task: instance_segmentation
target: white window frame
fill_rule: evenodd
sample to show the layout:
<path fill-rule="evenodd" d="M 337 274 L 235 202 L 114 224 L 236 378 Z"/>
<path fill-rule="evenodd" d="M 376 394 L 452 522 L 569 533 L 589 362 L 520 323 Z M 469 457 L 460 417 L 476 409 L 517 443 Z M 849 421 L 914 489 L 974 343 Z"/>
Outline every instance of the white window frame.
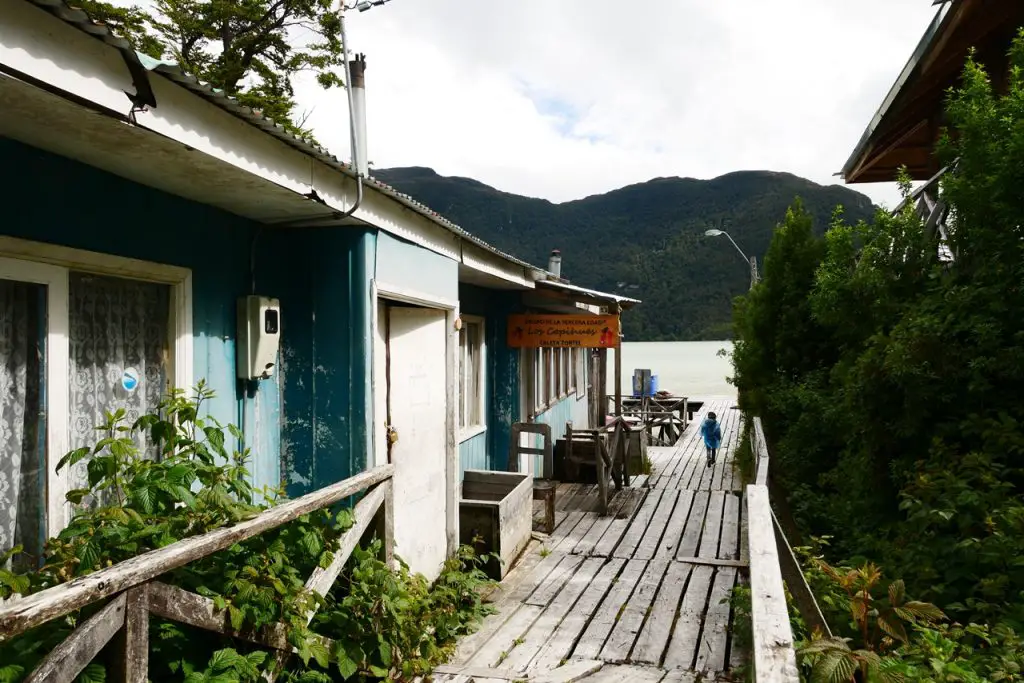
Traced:
<path fill-rule="evenodd" d="M 479 316 L 467 315 L 461 315 L 462 325 L 461 333 L 471 325 L 478 327 L 478 345 L 476 357 L 479 393 L 475 398 L 468 397 L 465 370 L 467 354 L 462 344 L 462 333 L 459 337 L 459 393 L 460 407 L 459 420 L 461 424 L 462 408 L 468 409 L 471 402 L 475 404 L 478 415 L 478 421 L 465 425 L 459 424 L 459 437 L 460 443 L 487 431 L 486 401 L 487 393 L 487 352 L 485 319 Z"/>
<path fill-rule="evenodd" d="M 588 362 L 593 349 L 580 347 L 576 349 L 576 360 L 575 358 L 576 376 L 575 374 L 577 400 L 581 400 L 585 399 L 589 392 Z"/>
<path fill-rule="evenodd" d="M 175 387 L 191 390 L 193 383 L 192 273 L 190 269 L 9 237 L 0 236 L 0 278 L 47 285 L 47 483 L 46 520 L 48 537 L 55 536 L 69 523 L 72 509 L 65 496 L 70 487 L 69 470 L 55 471 L 57 462 L 69 451 L 69 414 L 69 273 L 75 271 L 169 285 L 171 289 L 169 336 L 171 373 Z"/>

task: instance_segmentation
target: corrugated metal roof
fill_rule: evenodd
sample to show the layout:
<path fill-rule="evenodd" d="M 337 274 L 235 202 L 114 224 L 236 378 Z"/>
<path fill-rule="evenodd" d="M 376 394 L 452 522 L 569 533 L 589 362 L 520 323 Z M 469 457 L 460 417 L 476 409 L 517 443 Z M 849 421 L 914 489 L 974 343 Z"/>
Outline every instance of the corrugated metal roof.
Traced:
<path fill-rule="evenodd" d="M 589 298 L 607 303 L 617 303 L 627 308 L 641 303 L 640 300 L 572 285 L 566 282 L 547 280 L 541 280 L 536 283 L 538 287 L 548 288 L 563 291 L 568 293 L 581 295 Z"/>
<path fill-rule="evenodd" d="M 351 165 L 339 159 L 324 148 L 289 132 L 280 124 L 256 110 L 242 105 L 223 92 L 187 73 L 176 64 L 157 60 L 135 51 L 129 42 L 113 33 L 106 25 L 95 21 L 83 10 L 70 7 L 62 0 L 25 0 L 43 9 L 87 34 L 121 51 L 129 59 L 189 90 L 303 153 L 353 178 L 357 175 Z M 539 272 L 544 270 L 504 252 L 468 232 L 425 205 L 385 183 L 370 177 L 364 179 L 364 184 L 385 194 L 456 235 L 514 264 Z"/>

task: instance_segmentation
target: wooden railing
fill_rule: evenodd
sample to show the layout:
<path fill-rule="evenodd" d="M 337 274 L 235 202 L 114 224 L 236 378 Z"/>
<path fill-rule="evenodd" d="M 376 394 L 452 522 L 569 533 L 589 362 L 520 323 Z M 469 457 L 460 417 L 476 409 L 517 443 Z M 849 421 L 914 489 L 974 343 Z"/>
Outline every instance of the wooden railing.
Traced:
<path fill-rule="evenodd" d="M 779 551 L 774 530 L 774 520 L 767 486 L 769 458 L 760 418 L 755 417 L 752 424 L 751 445 L 755 458 L 755 470 L 754 483 L 746 487 L 748 530 L 749 571 L 750 576 L 754 677 L 756 683 L 798 683 L 799 677 L 796 661 L 793 633 L 791 628 L 780 563 Z"/>
<path fill-rule="evenodd" d="M 384 465 L 264 511 L 250 520 L 180 541 L 26 597 L 8 599 L 0 605 L 0 640 L 7 640 L 44 623 L 103 600 L 109 600 L 103 608 L 81 624 L 30 673 L 24 683 L 70 683 L 110 641 L 115 641 L 118 678 L 126 683 L 147 683 L 149 614 L 255 643 L 276 650 L 275 658 L 263 675 L 263 680 L 272 683 L 293 650 L 283 623 L 254 632 L 236 632 L 231 626 L 226 609 L 218 611 L 211 599 L 156 580 L 163 574 L 360 493 L 366 492 L 354 509 L 355 524 L 340 538 L 340 545 L 328 567 L 315 569 L 304 586 L 322 596 L 327 594 L 366 531 L 379 521 L 387 562 L 393 563 L 394 465 Z M 314 612 L 308 613 L 307 623 L 313 620 Z"/>

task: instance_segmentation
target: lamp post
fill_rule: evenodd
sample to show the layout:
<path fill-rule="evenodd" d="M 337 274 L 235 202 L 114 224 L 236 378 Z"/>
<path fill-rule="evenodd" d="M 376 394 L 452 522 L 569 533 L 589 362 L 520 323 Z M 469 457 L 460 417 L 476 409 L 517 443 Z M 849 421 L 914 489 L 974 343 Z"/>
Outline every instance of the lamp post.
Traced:
<path fill-rule="evenodd" d="M 753 256 L 748 258 L 742 250 L 728 233 L 720 229 L 711 228 L 705 231 L 705 236 L 711 237 L 715 237 L 724 235 L 730 241 L 737 251 L 748 264 L 750 269 L 751 281 L 751 290 L 759 280 L 759 277 L 756 257 Z"/>

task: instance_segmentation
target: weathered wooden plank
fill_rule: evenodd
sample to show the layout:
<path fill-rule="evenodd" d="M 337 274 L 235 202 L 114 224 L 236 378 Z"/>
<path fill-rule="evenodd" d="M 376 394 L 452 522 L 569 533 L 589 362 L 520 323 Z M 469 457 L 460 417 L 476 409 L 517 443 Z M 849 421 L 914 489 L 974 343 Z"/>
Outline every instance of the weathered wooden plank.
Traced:
<path fill-rule="evenodd" d="M 635 516 L 639 511 L 648 497 L 653 494 L 653 491 L 647 491 L 633 514 L 615 518 L 608 526 L 607 529 L 595 546 L 592 555 L 607 557 L 613 556 L 626 531 L 630 526 Z"/>
<path fill-rule="evenodd" d="M 125 592 L 125 625 L 117 635 L 117 646 L 114 679 L 120 683 L 146 683 L 148 679 L 149 633 L 148 583 Z"/>
<path fill-rule="evenodd" d="M 740 524 L 740 554 L 739 556 L 741 561 L 749 561 L 749 515 L 746 495 L 742 493 L 740 507 L 741 507 Z"/>
<path fill-rule="evenodd" d="M 669 669 L 681 668 L 690 669 L 694 661 L 714 568 L 698 565 L 693 570 L 681 603 L 677 623 L 664 658 L 664 668 Z"/>
<path fill-rule="evenodd" d="M 669 558 L 674 557 L 682 539 L 682 535 L 688 519 L 693 500 L 693 491 L 679 491 L 678 499 L 672 514 L 665 526 L 663 537 L 655 552 L 655 558 Z"/>
<path fill-rule="evenodd" d="M 469 676 L 465 675 L 438 674 L 430 677 L 432 683 L 473 683 L 473 679 Z"/>
<path fill-rule="evenodd" d="M 717 558 L 722 559 L 737 559 L 739 555 L 740 498 L 732 493 L 727 491 L 724 498 L 724 505 L 719 548 Z"/>
<path fill-rule="evenodd" d="M 528 598 L 524 600 L 525 604 L 543 607 L 547 606 L 580 565 L 583 560 L 582 556 L 564 555 L 558 565 Z"/>
<path fill-rule="evenodd" d="M 760 417 L 754 417 L 752 433 L 751 437 L 755 458 L 756 467 L 755 472 L 755 484 L 761 486 L 766 486 L 769 472 L 769 456 L 762 424 Z"/>
<path fill-rule="evenodd" d="M 536 588 L 536 583 L 526 588 L 523 584 L 528 583 L 543 558 L 539 550 L 538 544 L 533 544 L 526 549 L 522 559 L 488 597 L 497 613 L 486 618 L 478 630 L 459 640 L 455 652 L 450 661 L 451 664 L 465 663 L 483 646 L 520 606 L 520 601 Z"/>
<path fill-rule="evenodd" d="M 583 522 L 586 515 L 582 512 L 578 511 L 567 512 L 565 518 L 561 523 L 557 524 L 549 542 L 549 548 L 553 549 L 567 536 L 572 532 L 579 523 Z"/>
<path fill-rule="evenodd" d="M 577 639 L 586 627 L 592 616 L 618 576 L 626 561 L 622 559 L 613 559 L 595 558 L 605 562 L 597 575 L 551 636 L 538 654 L 534 661 L 535 668 L 539 670 L 556 667 L 569 656 Z"/>
<path fill-rule="evenodd" d="M 125 621 L 126 595 L 122 594 L 117 596 L 98 612 L 84 622 L 63 641 L 51 651 L 25 679 L 23 683 L 71 683 L 123 626 Z"/>
<path fill-rule="evenodd" d="M 333 504 L 390 478 L 395 470 L 391 464 L 374 468 L 338 483 L 274 507 L 238 524 L 177 542 L 159 549 L 148 552 L 107 568 L 0 606 L 0 639 L 6 639 L 59 616 L 146 582 L 172 570 L 291 521 L 301 516 Z"/>
<path fill-rule="evenodd" d="M 619 614 L 613 629 L 599 655 L 603 661 L 617 663 L 626 662 L 646 618 L 651 610 L 651 605 L 658 590 L 670 561 L 666 559 L 649 562 L 637 586 L 629 600 Z"/>
<path fill-rule="evenodd" d="M 604 662 L 593 660 L 581 660 L 570 662 L 561 667 L 548 671 L 530 679 L 530 683 L 575 683 L 601 670 Z"/>
<path fill-rule="evenodd" d="M 753 649 L 755 673 L 759 681 L 770 681 L 782 683 L 795 683 L 799 680 L 792 634 L 775 540 L 767 486 L 752 485 L 747 487 L 746 495 L 749 513 L 749 539 L 752 616 L 754 638 Z"/>
<path fill-rule="evenodd" d="M 597 574 L 605 562 L 604 558 L 592 558 L 584 561 L 569 579 L 541 615 L 534 623 L 522 641 L 513 648 L 503 663 L 504 668 L 514 671 L 525 671 L 552 636 L 570 610 Z"/>
<path fill-rule="evenodd" d="M 290 652 L 294 649 L 287 639 L 287 629 L 283 623 L 277 623 L 254 632 L 234 630 L 231 626 L 228 610 L 217 610 L 212 600 L 178 587 L 158 582 L 152 582 L 149 586 L 149 608 L 152 613 L 161 617 L 213 632 L 225 634 L 250 642 L 279 650 Z M 332 645 L 329 639 L 317 636 L 327 645 Z"/>
<path fill-rule="evenodd" d="M 684 454 L 685 465 L 678 471 L 678 476 L 673 483 L 674 487 L 682 489 L 696 490 L 700 480 L 701 469 L 704 465 L 705 461 L 703 440 L 698 430 L 695 431 Z"/>
<path fill-rule="evenodd" d="M 335 552 L 331 563 L 326 568 L 316 567 L 305 584 L 305 588 L 321 596 L 327 595 L 364 535 L 374 523 L 377 512 L 385 502 L 391 489 L 390 480 L 376 487 L 360 500 L 353 510 L 354 524 L 340 538 L 339 547 Z M 261 678 L 268 683 L 273 683 L 291 655 L 290 650 L 281 650 L 277 652 L 271 662 L 263 672 Z M 312 621 L 316 613 L 316 608 L 308 610 L 306 617 L 307 625 Z M 385 521 L 385 535 L 387 530 Z M 392 559 L 386 558 L 389 563 Z"/>
<path fill-rule="evenodd" d="M 596 555 L 595 548 L 600 540 L 618 517 L 626 511 L 630 511 L 634 494 L 619 494 L 613 501 L 610 507 L 608 516 L 597 517 L 593 525 L 587 533 L 573 549 L 573 553 L 587 556 Z"/>
<path fill-rule="evenodd" d="M 736 568 L 718 568 L 713 584 L 704 620 L 702 633 L 695 663 L 695 669 L 700 672 L 717 673 L 725 671 L 727 660 L 727 649 L 731 608 L 729 601 L 736 578 Z"/>
<path fill-rule="evenodd" d="M 584 484 L 574 483 L 559 486 L 558 492 L 556 496 L 556 511 L 566 511 L 569 505 L 578 492 L 585 489 Z"/>
<path fill-rule="evenodd" d="M 743 568 L 748 567 L 747 561 L 712 558 L 690 557 L 683 557 L 681 558 L 672 558 L 677 562 L 686 563 L 696 565 L 703 565 L 715 567 L 726 567 Z"/>
<path fill-rule="evenodd" d="M 593 513 L 587 513 L 573 529 L 570 533 L 565 536 L 553 549 L 560 552 L 572 553 L 578 544 L 583 540 L 594 525 L 601 517 Z"/>
<path fill-rule="evenodd" d="M 705 514 L 704 527 L 698 552 L 697 557 L 716 558 L 718 553 L 724 503 L 724 491 L 711 491 L 707 510 Z"/>
<path fill-rule="evenodd" d="M 637 559 L 653 559 L 659 549 L 662 537 L 674 512 L 677 502 L 680 497 L 680 492 L 674 491 L 665 491 L 652 517 L 645 534 L 639 542 L 633 555 Z"/>
<path fill-rule="evenodd" d="M 359 501 L 353 510 L 354 522 L 353 526 L 341 536 L 338 550 L 334 552 L 333 560 L 327 568 L 317 567 L 311 574 L 306 583 L 306 588 L 322 596 L 328 593 L 364 534 L 370 527 L 377 513 L 387 496 L 388 484 L 386 483 L 375 488 Z M 311 610 L 307 615 L 307 623 L 312 620 L 316 610 Z"/>
<path fill-rule="evenodd" d="M 490 667 L 498 667 L 514 646 L 515 642 L 524 636 L 544 608 L 531 605 L 522 605 L 493 635 L 465 664 L 473 666 Z"/>
<path fill-rule="evenodd" d="M 647 564 L 644 560 L 629 560 L 625 567 L 581 637 L 573 652 L 574 657 L 589 659 L 597 658 L 614 626 L 623 607 L 627 603 Z"/>
<path fill-rule="evenodd" d="M 649 616 L 640 633 L 632 653 L 631 660 L 635 662 L 659 664 L 672 632 L 676 615 L 687 581 L 692 569 L 692 565 L 677 563 L 670 563 Z"/>
<path fill-rule="evenodd" d="M 631 558 L 647 529 L 661 499 L 665 492 L 658 490 L 651 490 L 638 510 L 627 530 L 624 534 L 618 546 L 614 551 L 614 556 L 628 559 Z"/>
<path fill-rule="evenodd" d="M 524 674 L 510 670 L 506 667 L 500 668 L 495 668 L 472 666 L 441 665 L 434 668 L 433 674 L 445 675 L 455 677 L 462 676 L 475 681 L 479 681 L 481 677 L 504 681 L 510 681 L 523 680 Z"/>
<path fill-rule="evenodd" d="M 668 671 L 661 683 L 697 683 L 697 676 L 694 672 L 678 670 L 674 670 L 672 671 Z"/>
<path fill-rule="evenodd" d="M 629 665 L 606 665 L 601 671 L 587 678 L 585 683 L 659 683 L 665 677 L 666 672 L 658 668 Z"/>
<path fill-rule="evenodd" d="M 694 495 L 694 499 L 688 520 L 684 529 L 683 535 L 676 552 L 676 557 L 689 557 L 696 556 L 699 547 L 701 534 L 704 524 L 704 518 L 708 507 L 709 491 L 697 491 Z"/>

